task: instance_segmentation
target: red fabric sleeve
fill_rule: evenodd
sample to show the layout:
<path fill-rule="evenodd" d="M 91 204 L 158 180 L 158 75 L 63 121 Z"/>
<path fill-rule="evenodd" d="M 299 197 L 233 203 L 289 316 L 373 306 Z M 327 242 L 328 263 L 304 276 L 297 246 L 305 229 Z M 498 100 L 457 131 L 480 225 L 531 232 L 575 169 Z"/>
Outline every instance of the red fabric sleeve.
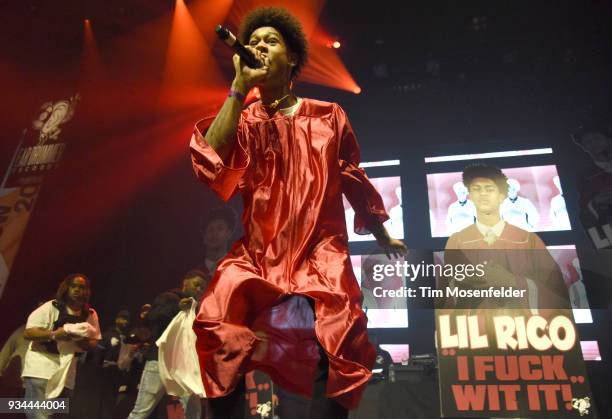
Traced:
<path fill-rule="evenodd" d="M 340 137 L 339 162 L 342 179 L 342 190 L 355 212 L 354 225 L 354 231 L 358 234 L 369 234 L 374 225 L 383 223 L 389 219 L 382 198 L 371 183 L 363 169 L 359 168 L 360 158 L 360 150 L 350 123 L 344 111 L 336 104 L 336 111 L 337 131 Z"/>
<path fill-rule="evenodd" d="M 193 168 L 198 179 L 212 188 L 224 201 L 228 201 L 234 194 L 249 164 L 250 159 L 244 144 L 246 138 L 244 124 L 239 123 L 233 149 L 224 162 L 211 146 L 205 140 L 204 135 L 214 119 L 214 116 L 200 120 L 196 125 L 190 143 L 190 148 Z"/>

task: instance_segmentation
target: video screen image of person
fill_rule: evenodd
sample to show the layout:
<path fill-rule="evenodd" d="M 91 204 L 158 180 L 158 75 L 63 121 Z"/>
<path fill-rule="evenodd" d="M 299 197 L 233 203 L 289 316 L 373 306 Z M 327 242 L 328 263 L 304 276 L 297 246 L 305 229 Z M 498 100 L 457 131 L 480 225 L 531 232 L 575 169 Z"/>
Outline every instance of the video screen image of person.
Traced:
<path fill-rule="evenodd" d="M 457 232 L 474 223 L 476 218 L 476 209 L 472 201 L 468 200 L 468 190 L 462 182 L 456 182 L 453 186 L 453 190 L 457 198 L 448 208 L 446 220 L 447 231 L 451 234 Z"/>
<path fill-rule="evenodd" d="M 506 168 L 502 169 L 507 178 L 507 194 L 503 202 L 500 206 L 500 217 L 505 221 L 524 230 L 533 232 L 546 231 L 558 231 L 571 229 L 569 217 L 556 166 L 552 165 Z M 474 203 L 462 181 L 462 172 L 452 172 L 450 173 L 433 173 L 427 175 L 428 192 L 430 209 L 430 218 L 432 237 L 447 237 L 474 223 L 476 218 Z"/>
<path fill-rule="evenodd" d="M 509 182 L 505 173 L 497 167 L 484 164 L 474 164 L 466 167 L 463 172 L 462 179 L 476 208 L 476 223 L 450 236 L 445 247 L 445 262 L 455 266 L 468 264 L 482 267 L 484 275 L 473 274 L 463 278 L 456 276 L 449 278 L 448 286 L 472 290 L 500 289 L 505 288 L 520 291 L 520 296 L 505 296 L 501 298 L 487 298 L 486 293 L 479 293 L 483 298 L 446 299 L 451 306 L 463 303 L 469 306 L 464 308 L 497 308 L 507 306 L 514 308 L 569 308 L 569 297 L 561 270 L 538 235 L 502 219 L 501 209 L 510 193 L 513 182 Z M 513 195 L 519 191 L 515 188 Z"/>
<path fill-rule="evenodd" d="M 527 198 L 518 195 L 522 185 L 515 179 L 508 179 L 508 193 L 500 208 L 500 212 L 503 219 L 509 223 L 528 231 L 534 231 L 538 227 L 540 216 L 538 211 L 533 203 Z"/>

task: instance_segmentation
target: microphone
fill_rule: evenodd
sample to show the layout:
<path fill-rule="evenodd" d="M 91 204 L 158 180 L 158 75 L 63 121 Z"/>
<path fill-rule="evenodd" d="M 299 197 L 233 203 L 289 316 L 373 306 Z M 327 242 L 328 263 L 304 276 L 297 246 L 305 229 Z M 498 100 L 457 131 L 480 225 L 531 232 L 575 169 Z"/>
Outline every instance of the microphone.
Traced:
<path fill-rule="evenodd" d="M 234 34 L 226 28 L 220 25 L 216 25 L 215 31 L 218 37 L 228 46 L 236 53 L 239 55 L 243 63 L 245 63 L 248 67 L 256 69 L 262 67 L 263 63 L 255 57 L 255 56 L 251 51 L 247 49 L 239 42 Z"/>

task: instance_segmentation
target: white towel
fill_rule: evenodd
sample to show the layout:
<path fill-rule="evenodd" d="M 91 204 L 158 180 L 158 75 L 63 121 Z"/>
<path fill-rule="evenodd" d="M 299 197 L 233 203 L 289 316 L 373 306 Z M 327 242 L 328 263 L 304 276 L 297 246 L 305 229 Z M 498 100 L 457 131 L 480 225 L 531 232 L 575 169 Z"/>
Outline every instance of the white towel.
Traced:
<path fill-rule="evenodd" d="M 195 319 L 196 302 L 194 300 L 190 309 L 180 311 L 170 323 L 156 343 L 159 349 L 158 363 L 161 380 L 168 394 L 175 396 L 182 397 L 194 394 L 205 398 L 205 392 L 201 376 L 199 362 L 195 346 L 196 336 L 193 330 L 193 323 Z"/>
<path fill-rule="evenodd" d="M 78 336 L 84 338 L 86 337 L 91 338 L 95 336 L 96 332 L 95 328 L 91 324 L 87 322 L 80 322 L 82 323 L 70 324 L 64 324 L 63 328 L 69 334 Z"/>
<path fill-rule="evenodd" d="M 58 368 L 47 382 L 45 396 L 48 400 L 59 396 L 65 387 L 66 379 L 72 362 L 74 358 L 74 353 L 80 350 L 72 340 L 57 342 L 59 357 L 59 364 Z M 68 333 L 79 336 L 79 338 L 95 337 L 96 332 L 95 328 L 88 322 L 74 324 L 64 324 L 63 328 Z"/>

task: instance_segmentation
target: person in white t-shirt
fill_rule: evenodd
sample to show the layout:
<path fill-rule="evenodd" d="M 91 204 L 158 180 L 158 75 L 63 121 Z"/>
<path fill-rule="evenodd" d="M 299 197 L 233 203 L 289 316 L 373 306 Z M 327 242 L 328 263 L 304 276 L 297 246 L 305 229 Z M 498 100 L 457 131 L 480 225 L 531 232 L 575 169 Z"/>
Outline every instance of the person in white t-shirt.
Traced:
<path fill-rule="evenodd" d="M 534 204 L 527 198 L 518 195 L 521 188 L 520 182 L 515 179 L 507 179 L 508 188 L 507 197 L 501 205 L 500 210 L 501 218 L 505 221 L 527 231 L 532 232 L 538 228 L 540 216 L 538 211 Z"/>
<path fill-rule="evenodd" d="M 445 222 L 447 229 L 447 233 L 450 235 L 462 230 L 467 227 L 474 224 L 476 219 L 476 209 L 474 203 L 469 199 L 467 187 L 461 182 L 456 182 L 453 186 L 453 190 L 457 198 L 458 199 L 449 205 Z"/>
<path fill-rule="evenodd" d="M 29 315 L 24 333 L 24 338 L 31 341 L 26 352 L 22 375 L 26 397 L 40 400 L 57 397 L 61 395 L 65 397 L 70 395 L 75 383 L 77 364 L 74 354 L 78 352 L 84 352 L 94 349 L 101 337 L 97 313 L 89 304 L 91 292 L 89 279 L 84 275 L 76 273 L 68 276 L 60 283 L 55 299 L 44 303 Z M 33 411 L 25 415 L 29 418 L 36 419 L 49 417 L 49 412 Z"/>

